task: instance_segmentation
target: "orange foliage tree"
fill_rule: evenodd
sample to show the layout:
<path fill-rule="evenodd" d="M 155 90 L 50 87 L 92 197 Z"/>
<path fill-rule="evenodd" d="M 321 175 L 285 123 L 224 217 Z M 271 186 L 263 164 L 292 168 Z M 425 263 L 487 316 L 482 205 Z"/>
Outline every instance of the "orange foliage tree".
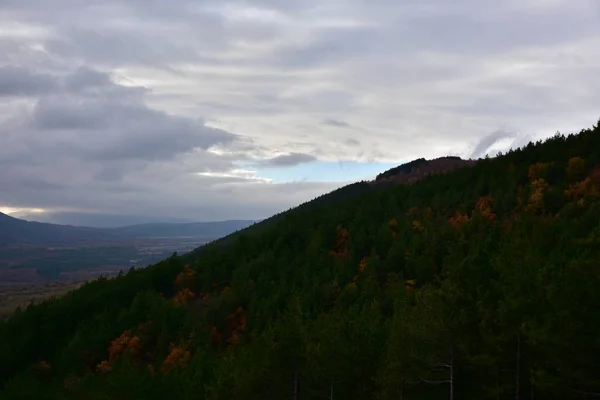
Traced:
<path fill-rule="evenodd" d="M 600 197 L 600 164 L 595 166 L 589 175 L 582 180 L 571 184 L 564 192 L 569 200 L 576 201 L 580 204 L 584 204 L 584 197 Z M 570 174 L 574 176 L 579 172 L 581 161 L 573 162 L 577 166 L 573 168 L 577 171 Z M 570 166 L 571 168 L 571 161 Z"/>
<path fill-rule="evenodd" d="M 348 255 L 347 241 L 349 237 L 349 231 L 338 224 L 336 231 L 336 239 L 334 245 L 334 249 L 329 253 L 338 258 L 346 258 Z"/>
<path fill-rule="evenodd" d="M 246 327 L 246 316 L 242 308 L 238 307 L 235 313 L 231 314 L 227 317 L 227 323 L 228 331 L 231 332 L 226 342 L 231 346 L 235 346 L 239 344 L 240 338 L 240 334 L 245 331 Z"/>
<path fill-rule="evenodd" d="M 362 272 L 366 268 L 368 261 L 368 257 L 363 257 L 359 264 L 359 271 Z"/>
<path fill-rule="evenodd" d="M 196 272 L 192 269 L 190 264 L 186 264 L 184 267 L 184 271 L 178 274 L 174 282 L 174 286 L 178 291 L 173 299 L 173 303 L 177 306 L 181 306 L 186 305 L 187 301 L 195 297 L 195 293 L 189 288 L 193 286 L 196 276 Z"/>
<path fill-rule="evenodd" d="M 458 211 L 457 211 L 455 215 L 455 216 L 449 218 L 448 221 L 454 228 L 459 228 L 470 220 L 469 216 Z"/>
<path fill-rule="evenodd" d="M 476 208 L 481 214 L 484 217 L 493 223 L 496 219 L 496 215 L 493 212 L 491 208 L 494 199 L 490 196 L 484 196 L 486 197 L 481 197 L 477 200 L 476 204 Z"/>
<path fill-rule="evenodd" d="M 128 351 L 131 355 L 135 357 L 139 355 L 142 349 L 141 348 L 140 340 L 138 336 L 132 336 L 131 330 L 126 330 L 118 337 L 112 341 L 108 347 L 108 359 L 103 361 L 97 365 L 97 370 L 103 372 L 109 372 L 112 368 L 112 363 L 122 352 Z"/>
<path fill-rule="evenodd" d="M 182 346 L 172 346 L 170 352 L 166 358 L 163 363 L 162 368 L 163 373 L 167 373 L 173 369 L 186 366 L 191 356 L 190 352 L 187 348 L 187 344 Z"/>
<path fill-rule="evenodd" d="M 178 291 L 173 300 L 174 304 L 177 306 L 182 306 L 186 304 L 188 300 L 189 300 L 195 297 L 195 294 L 191 290 L 187 288 L 183 288 L 182 290 Z"/>
<path fill-rule="evenodd" d="M 529 168 L 528 176 L 530 181 L 532 182 L 538 179 L 544 179 L 546 178 L 544 173 L 547 169 L 553 163 L 542 163 L 538 162 L 538 163 L 531 165 Z"/>
<path fill-rule="evenodd" d="M 176 288 L 180 290 L 186 288 L 190 288 L 193 284 L 194 280 L 196 276 L 196 272 L 192 269 L 190 264 L 186 264 L 184 267 L 184 271 L 178 274 L 175 280 L 174 284 Z"/>
<path fill-rule="evenodd" d="M 565 190 L 565 194 L 570 200 L 577 201 L 582 204 L 584 197 L 600 197 L 600 166 L 596 166 L 590 175 L 581 181 L 571 184 L 569 188 Z"/>

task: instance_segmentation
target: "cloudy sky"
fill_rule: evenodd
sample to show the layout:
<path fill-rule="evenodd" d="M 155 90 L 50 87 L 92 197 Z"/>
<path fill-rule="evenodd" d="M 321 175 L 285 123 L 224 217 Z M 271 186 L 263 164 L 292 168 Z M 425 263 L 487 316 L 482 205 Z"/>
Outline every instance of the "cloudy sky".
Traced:
<path fill-rule="evenodd" d="M 566 133 L 593 125 L 600 116 L 600 2 L 593 0 L 141 0 L 0 0 L 0 210 L 76 211 L 119 214 L 160 215 L 201 220 L 266 217 L 352 181 L 370 178 L 387 168 L 420 157 L 451 155 L 476 157 L 561 131 Z"/>

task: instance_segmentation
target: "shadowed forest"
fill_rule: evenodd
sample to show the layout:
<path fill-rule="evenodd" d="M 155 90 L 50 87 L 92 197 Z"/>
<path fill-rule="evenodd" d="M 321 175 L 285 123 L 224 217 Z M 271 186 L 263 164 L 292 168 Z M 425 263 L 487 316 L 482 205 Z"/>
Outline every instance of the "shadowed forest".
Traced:
<path fill-rule="evenodd" d="M 19 310 L 0 325 L 0 396 L 4 399 L 377 399 L 584 399 L 600 397 L 600 134 L 599 125 L 572 135 L 560 135 L 447 172 L 425 176 L 410 185 L 393 181 L 394 172 L 381 174 L 382 182 L 358 182 L 180 256 L 175 255 L 146 269 L 133 269 L 113 279 L 100 278 L 62 296 Z"/>

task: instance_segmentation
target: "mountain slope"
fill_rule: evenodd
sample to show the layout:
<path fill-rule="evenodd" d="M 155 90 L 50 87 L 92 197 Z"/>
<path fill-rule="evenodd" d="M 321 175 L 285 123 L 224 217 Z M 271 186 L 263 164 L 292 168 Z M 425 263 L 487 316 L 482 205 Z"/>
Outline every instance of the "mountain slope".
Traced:
<path fill-rule="evenodd" d="M 597 356 L 600 352 L 599 291 L 600 267 L 600 130 L 597 126 L 575 135 L 554 137 L 493 159 L 479 160 L 476 165 L 439 175 L 430 175 L 408 185 L 358 183 L 319 198 L 189 253 L 114 279 L 98 279 L 61 298 L 18 312 L 0 326 L 0 375 L 4 398 L 107 398 L 292 399 L 338 398 L 343 399 L 511 399 L 584 399 L 600 392 Z"/>
<path fill-rule="evenodd" d="M 221 237 L 241 229 L 246 228 L 255 221 L 243 220 L 227 220 L 229 221 L 186 223 L 157 223 L 133 225 L 120 228 L 113 228 L 115 232 L 128 237 L 142 238 L 161 237 L 203 237 L 212 239 Z"/>

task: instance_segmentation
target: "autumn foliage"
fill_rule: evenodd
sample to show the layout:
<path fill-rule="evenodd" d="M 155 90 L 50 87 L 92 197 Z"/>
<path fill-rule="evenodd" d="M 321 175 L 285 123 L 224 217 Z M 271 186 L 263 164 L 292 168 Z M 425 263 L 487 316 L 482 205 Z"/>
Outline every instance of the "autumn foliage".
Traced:
<path fill-rule="evenodd" d="M 389 228 L 393 231 L 396 231 L 398 227 L 398 223 L 396 219 L 397 218 L 393 218 L 389 220 L 388 223 Z"/>
<path fill-rule="evenodd" d="M 112 368 L 112 364 L 117 357 L 126 351 L 133 356 L 136 357 L 141 353 L 141 346 L 139 336 L 132 336 L 131 330 L 126 330 L 118 337 L 112 341 L 108 347 L 108 359 L 103 361 L 97 365 L 97 370 L 103 372 L 109 372 Z"/>
<path fill-rule="evenodd" d="M 583 158 L 579 157 L 573 157 L 569 159 L 566 174 L 567 180 L 571 182 L 577 181 L 582 179 L 586 174 L 587 163 Z"/>
<path fill-rule="evenodd" d="M 329 253 L 338 258 L 343 259 L 347 258 L 348 254 L 347 241 L 349 237 L 349 231 L 340 225 L 338 225 L 336 229 L 336 239 L 334 245 L 334 249 Z"/>
<path fill-rule="evenodd" d="M 463 214 L 459 211 L 457 211 L 455 215 L 455 216 L 449 218 L 448 221 L 453 227 L 457 229 L 459 228 L 470 220 L 469 216 L 465 214 Z"/>
<path fill-rule="evenodd" d="M 185 367 L 190 359 L 191 355 L 190 351 L 186 348 L 188 347 L 184 345 L 185 346 L 172 346 L 168 355 L 164 361 L 162 367 L 163 373 L 167 373 L 175 368 Z"/>
<path fill-rule="evenodd" d="M 175 280 L 174 284 L 175 288 L 180 290 L 184 288 L 189 288 L 193 285 L 196 274 L 192 269 L 190 264 L 186 264 L 184 267 L 184 271 L 178 274 Z"/>
<path fill-rule="evenodd" d="M 242 308 L 238 307 L 234 313 L 229 315 L 226 320 L 226 325 L 227 329 L 230 333 L 227 342 L 229 345 L 235 347 L 239 342 L 241 333 L 245 331 L 246 327 L 246 316 Z"/>
<path fill-rule="evenodd" d="M 591 173 L 588 177 L 578 182 L 571 184 L 568 189 L 565 190 L 565 194 L 569 200 L 580 202 L 583 198 L 588 197 L 600 197 L 600 166 L 597 166 Z"/>
<path fill-rule="evenodd" d="M 362 272 L 364 271 L 367 265 L 368 261 L 368 257 L 363 257 L 365 258 L 362 258 L 359 264 L 359 271 Z"/>
<path fill-rule="evenodd" d="M 195 271 L 192 269 L 190 264 L 186 264 L 184 267 L 184 271 L 178 274 L 175 280 L 174 285 L 178 291 L 173 299 L 173 303 L 177 306 L 182 306 L 186 304 L 189 300 L 195 297 L 195 294 L 190 288 L 194 283 L 196 275 Z"/>
<path fill-rule="evenodd" d="M 486 197 L 481 197 L 477 200 L 476 204 L 476 208 L 484 218 L 488 219 L 490 222 L 494 222 L 496 219 L 496 214 L 492 210 L 493 198 L 490 196 L 484 196 Z"/>
<path fill-rule="evenodd" d="M 538 212 L 543 211 L 544 207 L 544 193 L 548 187 L 548 184 L 542 178 L 534 180 L 531 184 L 531 190 L 528 203 L 526 207 L 527 211 Z"/>
<path fill-rule="evenodd" d="M 539 162 L 530 166 L 529 169 L 528 176 L 530 181 L 534 181 L 538 179 L 545 179 L 546 177 L 544 173 L 546 172 L 548 168 L 552 163 L 543 163 Z"/>
<path fill-rule="evenodd" d="M 412 224 L 413 229 L 419 231 L 424 229 L 422 222 L 418 220 L 414 220 L 413 219 Z"/>
<path fill-rule="evenodd" d="M 412 279 L 406 281 L 405 287 L 408 292 L 412 292 L 413 291 L 417 288 L 417 284 L 416 280 Z"/>
<path fill-rule="evenodd" d="M 195 295 L 191 290 L 187 288 L 183 288 L 182 290 L 178 291 L 173 300 L 174 304 L 177 306 L 182 306 L 186 304 L 188 300 L 189 300 L 195 297 Z"/>

